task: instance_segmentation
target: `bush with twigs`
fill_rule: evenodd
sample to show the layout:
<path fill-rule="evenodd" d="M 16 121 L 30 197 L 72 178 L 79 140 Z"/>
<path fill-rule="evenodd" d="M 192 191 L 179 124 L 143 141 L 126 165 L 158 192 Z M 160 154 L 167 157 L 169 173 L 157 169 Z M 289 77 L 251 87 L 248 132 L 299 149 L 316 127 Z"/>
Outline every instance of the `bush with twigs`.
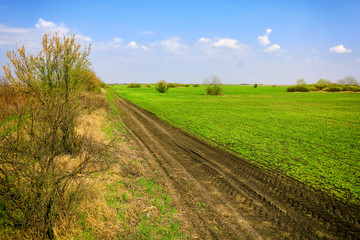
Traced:
<path fill-rule="evenodd" d="M 222 93 L 222 83 L 220 78 L 216 76 L 210 76 L 212 77 L 207 77 L 204 81 L 205 86 L 206 84 L 206 94 L 209 95 L 221 95 Z"/>
<path fill-rule="evenodd" d="M 4 118 L 0 119 L 0 214 L 2 218 L 2 226 L 7 226 L 15 232 L 19 230 L 24 233 L 23 238 L 31 238 L 54 239 L 54 226 L 57 221 L 67 215 L 81 195 L 79 192 L 81 179 L 93 173 L 106 169 L 110 164 L 110 159 L 108 146 L 93 142 L 84 134 L 80 135 L 76 128 L 82 107 L 81 95 L 84 90 L 99 87 L 99 82 L 89 69 L 90 64 L 88 57 L 91 49 L 78 43 L 75 35 L 63 36 L 57 33 L 53 34 L 48 33 L 43 35 L 42 44 L 42 50 L 36 55 L 27 55 L 23 46 L 6 54 L 12 64 L 4 66 L 5 77 L 9 80 L 11 86 L 16 93 L 26 96 L 26 107 L 18 107 L 11 120 Z M 90 74 L 95 79 L 86 79 L 88 83 L 83 82 Z"/>

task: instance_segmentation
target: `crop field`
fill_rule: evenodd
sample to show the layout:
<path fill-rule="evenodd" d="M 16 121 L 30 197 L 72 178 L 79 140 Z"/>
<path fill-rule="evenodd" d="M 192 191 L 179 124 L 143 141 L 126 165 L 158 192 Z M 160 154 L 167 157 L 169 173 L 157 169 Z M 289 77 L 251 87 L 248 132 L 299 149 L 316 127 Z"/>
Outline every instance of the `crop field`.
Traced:
<path fill-rule="evenodd" d="M 190 87 L 172 88 L 166 93 L 157 93 L 154 88 L 128 88 L 123 85 L 111 86 L 115 91 L 139 106 L 154 113 L 168 122 L 202 138 L 206 139 L 232 151 L 242 158 L 268 169 L 280 171 L 309 185 L 349 202 L 360 204 L 360 93 L 326 93 L 322 92 L 294 93 L 287 92 L 285 87 L 260 86 L 256 88 L 249 86 L 224 86 L 224 96 L 211 96 L 205 95 L 204 87 Z"/>

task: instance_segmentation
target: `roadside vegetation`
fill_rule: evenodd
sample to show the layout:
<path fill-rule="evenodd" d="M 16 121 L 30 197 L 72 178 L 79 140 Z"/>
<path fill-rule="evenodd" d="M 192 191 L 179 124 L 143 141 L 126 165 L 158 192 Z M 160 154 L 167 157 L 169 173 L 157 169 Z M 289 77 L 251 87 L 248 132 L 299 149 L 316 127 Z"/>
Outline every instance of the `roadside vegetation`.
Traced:
<path fill-rule="evenodd" d="M 0 210 L 2 234 L 10 238 L 46 238 L 53 239 L 55 235 L 55 226 L 59 219 L 65 218 L 71 212 L 82 195 L 82 183 L 84 178 L 109 167 L 112 158 L 107 145 L 97 142 L 91 141 L 88 132 L 80 133 L 78 129 L 79 124 L 78 120 L 86 106 L 86 100 L 90 98 L 86 92 L 92 91 L 96 92 L 103 84 L 89 68 L 90 64 L 88 60 L 89 49 L 78 44 L 74 35 L 68 36 L 62 36 L 56 34 L 44 34 L 42 44 L 43 49 L 36 55 L 27 55 L 24 46 L 6 54 L 12 64 L 4 65 L 5 83 L 1 87 L 1 91 L 6 93 L 1 97 L 2 106 L 0 124 Z"/>
<path fill-rule="evenodd" d="M 180 228 L 181 222 L 169 196 L 158 181 L 155 174 L 151 172 L 146 162 L 127 141 L 119 113 L 115 107 L 111 94 L 105 98 L 106 86 L 90 68 L 91 64 L 88 59 L 90 48 L 79 43 L 74 35 L 64 36 L 57 33 L 43 35 L 42 50 L 36 55 L 27 54 L 24 47 L 7 53 L 10 63 L 4 67 L 5 76 L 1 77 L 0 90 L 0 239 L 169 239 L 186 238 Z"/>
<path fill-rule="evenodd" d="M 261 86 L 256 89 L 252 86 L 225 86 L 223 88 L 224 95 L 215 98 L 203 94 L 207 86 L 202 86 L 198 88 L 177 88 L 165 95 L 159 95 L 152 91 L 144 89 L 140 91 L 131 91 L 119 86 L 111 87 L 121 95 L 143 108 L 154 113 L 172 124 L 180 127 L 204 139 L 227 149 L 248 160 L 265 168 L 280 171 L 313 187 L 348 202 L 360 204 L 360 162 L 360 144 L 358 140 L 360 136 L 359 120 L 360 116 L 360 95 L 352 93 L 330 94 L 324 94 L 317 92 L 308 92 L 305 98 L 303 94 L 293 94 L 286 92 L 286 87 Z"/>

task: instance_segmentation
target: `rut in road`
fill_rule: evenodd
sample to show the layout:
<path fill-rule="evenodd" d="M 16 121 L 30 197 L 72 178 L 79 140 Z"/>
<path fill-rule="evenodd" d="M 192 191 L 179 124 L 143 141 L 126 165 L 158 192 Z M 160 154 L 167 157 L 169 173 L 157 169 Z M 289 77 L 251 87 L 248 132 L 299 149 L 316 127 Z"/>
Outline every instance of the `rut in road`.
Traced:
<path fill-rule="evenodd" d="M 162 180 L 173 193 L 176 204 L 186 215 L 194 231 L 194 237 L 201 239 L 253 239 L 357 239 L 360 235 L 360 226 L 359 221 L 360 211 L 359 206 L 346 204 L 331 198 L 279 173 L 264 170 L 224 150 L 203 141 L 177 128 L 171 126 L 151 113 L 140 108 L 128 101 L 118 96 L 116 103 L 119 110 L 123 112 L 122 118 L 126 127 L 146 156 L 150 164 L 159 174 Z"/>

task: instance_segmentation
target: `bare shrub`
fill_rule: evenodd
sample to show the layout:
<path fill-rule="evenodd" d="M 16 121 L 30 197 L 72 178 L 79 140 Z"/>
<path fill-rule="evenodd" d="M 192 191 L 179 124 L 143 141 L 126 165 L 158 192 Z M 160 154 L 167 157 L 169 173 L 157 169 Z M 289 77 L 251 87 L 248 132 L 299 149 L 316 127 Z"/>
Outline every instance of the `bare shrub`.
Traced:
<path fill-rule="evenodd" d="M 296 85 L 306 85 L 306 83 L 304 79 L 299 79 L 296 81 Z"/>
<path fill-rule="evenodd" d="M 221 95 L 222 93 L 222 82 L 220 78 L 214 75 L 214 76 L 207 77 L 204 81 L 204 83 L 206 86 L 206 94 L 209 95 Z"/>
<path fill-rule="evenodd" d="M 346 77 L 342 79 L 340 79 L 337 81 L 339 84 L 346 85 L 358 86 L 360 85 L 358 81 L 357 81 L 355 77 L 349 76 Z"/>

